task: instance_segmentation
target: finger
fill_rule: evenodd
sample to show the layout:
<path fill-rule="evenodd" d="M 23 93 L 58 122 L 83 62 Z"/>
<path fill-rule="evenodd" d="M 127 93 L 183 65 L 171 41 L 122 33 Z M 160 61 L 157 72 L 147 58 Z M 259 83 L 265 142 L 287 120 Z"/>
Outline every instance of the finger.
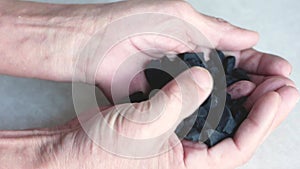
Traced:
<path fill-rule="evenodd" d="M 192 114 L 207 98 L 211 92 L 213 83 L 212 78 L 209 72 L 205 69 L 198 67 L 194 67 L 188 70 L 187 70 L 170 82 L 164 87 L 155 95 L 147 102 L 142 102 L 145 106 L 149 106 L 149 102 L 152 109 L 149 113 L 155 113 L 160 112 L 159 118 L 149 125 L 149 127 L 153 133 L 164 132 L 168 130 L 174 131 L 178 124 L 184 119 Z"/>
<path fill-rule="evenodd" d="M 290 86 L 286 86 L 281 88 L 276 91 L 281 97 L 282 102 L 281 103 L 278 111 L 271 127 L 271 128 L 265 136 L 262 142 L 264 142 L 271 133 L 274 130 L 285 120 L 288 115 L 299 101 L 300 94 L 299 93 L 296 88 Z"/>
<path fill-rule="evenodd" d="M 233 168 L 238 166 L 247 162 L 260 144 L 265 135 L 270 129 L 275 117 L 279 107 L 281 99 L 278 93 L 274 92 L 269 92 L 259 99 L 251 110 L 249 115 L 241 125 L 235 134 L 233 138 L 229 138 L 224 140 L 207 151 L 211 159 L 212 160 L 216 161 L 220 164 L 227 164 L 230 166 L 227 168 Z M 235 157 L 235 160 L 232 160 L 232 157 Z"/>
<path fill-rule="evenodd" d="M 292 67 L 289 62 L 282 58 L 278 56 L 273 55 L 259 52 L 253 49 L 249 49 L 241 52 L 240 56 L 238 58 L 239 62 L 238 67 L 243 69 L 250 73 L 260 75 L 276 75 L 289 76 L 292 70 Z"/>
<path fill-rule="evenodd" d="M 277 112 L 276 117 L 272 126 L 272 130 L 279 126 L 292 110 L 295 106 L 299 100 L 300 95 L 298 90 L 295 88 L 291 86 L 284 86 L 276 91 L 281 97 L 282 102 L 281 102 L 278 113 Z"/>
<path fill-rule="evenodd" d="M 201 168 L 211 168 L 211 166 L 208 166 L 207 152 L 208 147 L 207 146 L 206 144 L 202 143 L 197 143 L 189 141 L 183 140 L 182 143 L 183 148 L 184 152 L 184 162 L 187 168 L 199 168 L 199 164 L 201 164 Z M 205 166 L 206 164 L 207 166 Z"/>
<path fill-rule="evenodd" d="M 192 18 L 194 19 L 194 23 L 198 23 L 199 27 L 199 28 L 203 33 L 210 41 L 213 45 L 216 48 L 220 50 L 232 50 L 234 51 L 246 49 L 253 47 L 258 41 L 259 37 L 258 33 L 250 30 L 243 29 L 233 25 L 222 19 L 209 16 L 201 14 L 199 17 Z M 203 20 L 200 23 L 199 20 Z"/>
<path fill-rule="evenodd" d="M 184 148 L 190 148 L 200 150 L 204 149 L 205 151 L 208 147 L 206 144 L 202 143 L 195 142 L 184 140 L 182 140 L 181 142 Z"/>
<path fill-rule="evenodd" d="M 283 76 L 266 76 L 262 75 L 248 74 L 249 77 L 251 82 L 252 82 L 257 86 L 261 84 L 265 81 L 271 78 L 277 77 L 285 79 L 289 79 Z M 290 83 L 293 85 L 294 87 L 294 83 Z"/>
<path fill-rule="evenodd" d="M 279 76 L 274 76 L 266 78 L 260 85 L 258 85 L 248 98 L 245 104 L 245 107 L 249 109 L 253 106 L 256 101 L 263 95 L 271 91 L 275 91 L 285 86 L 291 86 L 295 87 L 295 86 L 294 82 L 289 79 L 285 77 Z"/>
<path fill-rule="evenodd" d="M 227 22 L 222 19 L 209 16 L 197 12 L 193 9 L 189 10 L 193 12 L 189 12 L 182 18 L 184 21 L 180 26 L 176 25 L 177 31 L 172 30 L 174 29 L 167 29 L 167 35 L 171 35 L 171 37 L 179 37 L 183 42 L 187 42 L 192 48 L 201 46 L 202 47 L 212 48 L 216 48 L 220 50 L 230 50 L 237 51 L 247 49 L 252 47 L 258 42 L 259 38 L 258 33 L 253 31 L 240 28 L 231 24 Z M 185 52 L 190 51 L 191 48 L 187 48 L 186 46 L 181 44 L 176 40 L 166 37 L 157 36 L 154 38 L 147 38 L 150 39 L 154 39 L 155 43 L 148 43 L 148 46 L 152 46 L 154 45 L 156 49 L 160 49 L 162 51 L 166 51 Z M 177 23 L 169 22 L 168 25 L 173 25 Z"/>
<path fill-rule="evenodd" d="M 263 81 L 264 83 L 264 81 L 268 76 L 261 75 L 257 75 L 248 73 L 248 75 L 251 81 L 252 82 L 257 85 L 261 84 Z"/>
<path fill-rule="evenodd" d="M 236 99 L 250 95 L 253 90 L 254 90 L 256 86 L 253 82 L 244 80 L 242 81 L 240 81 L 233 84 L 227 88 L 227 92 L 230 94 L 232 99 Z"/>

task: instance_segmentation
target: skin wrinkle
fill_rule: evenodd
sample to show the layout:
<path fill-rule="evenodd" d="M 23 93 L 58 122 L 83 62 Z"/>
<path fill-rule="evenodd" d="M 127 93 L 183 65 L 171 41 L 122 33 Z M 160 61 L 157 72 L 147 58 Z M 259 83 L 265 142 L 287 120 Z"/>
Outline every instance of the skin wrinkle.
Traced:
<path fill-rule="evenodd" d="M 20 45 L 24 45 L 22 44 L 27 43 L 27 41 L 29 41 L 31 37 L 27 37 L 29 36 L 25 37 L 24 37 L 19 41 Z"/>
<path fill-rule="evenodd" d="M 26 138 L 33 139 L 33 138 L 53 136 L 65 134 L 70 132 L 75 131 L 81 127 L 79 123 L 77 124 L 79 125 L 73 126 L 69 128 L 69 125 L 66 125 L 66 127 L 57 128 L 40 130 L 16 131 L 0 131 L 0 143 L 4 140 L 10 140 L 14 139 L 14 141 L 19 141 L 22 139 Z"/>

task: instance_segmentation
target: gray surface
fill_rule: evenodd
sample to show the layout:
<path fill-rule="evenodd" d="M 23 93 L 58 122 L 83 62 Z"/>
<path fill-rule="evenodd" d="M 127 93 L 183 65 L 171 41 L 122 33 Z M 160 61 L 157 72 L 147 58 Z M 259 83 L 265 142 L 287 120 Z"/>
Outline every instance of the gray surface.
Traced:
<path fill-rule="evenodd" d="M 237 25 L 258 31 L 262 37 L 256 48 L 265 51 L 277 54 L 284 57 L 292 63 L 294 67 L 294 71 L 292 76 L 298 86 L 300 86 L 300 81 L 299 77 L 300 71 L 300 61 L 298 57 L 300 56 L 300 42 L 298 41 L 300 34 L 300 16 L 298 9 L 300 6 L 300 1 L 294 0 L 285 1 L 281 0 L 267 0 L 263 1 L 257 0 L 248 1 L 244 0 L 237 1 L 231 0 L 222 1 L 212 0 L 206 0 L 200 1 L 194 0 L 190 0 L 199 11 L 211 15 L 223 18 Z M 20 129 L 38 127 L 46 127 L 60 124 L 74 117 L 71 94 L 71 88 L 70 84 L 59 84 L 51 82 L 36 80 L 23 79 L 1 76 L 0 79 L 0 129 Z M 297 108 L 292 112 L 288 118 L 266 141 L 257 152 L 252 160 L 245 166 L 240 169 L 263 169 L 267 168 L 278 169 L 300 169 L 300 163 L 299 157 L 300 147 L 300 123 L 297 121 L 300 117 L 300 107 L 298 103 Z M 52 0 L 43 0 L 43 2 L 58 2 L 62 3 L 67 2 L 81 3 L 94 2 L 108 2 L 99 0 L 73 0 L 66 1 Z"/>

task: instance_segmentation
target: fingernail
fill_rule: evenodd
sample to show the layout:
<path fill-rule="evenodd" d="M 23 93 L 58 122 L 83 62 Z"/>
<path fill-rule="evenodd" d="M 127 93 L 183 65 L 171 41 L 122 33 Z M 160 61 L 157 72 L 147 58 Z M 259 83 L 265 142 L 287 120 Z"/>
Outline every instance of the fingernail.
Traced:
<path fill-rule="evenodd" d="M 209 90 L 211 91 L 213 87 L 213 81 L 212 77 L 209 72 L 209 71 L 203 68 L 199 67 L 195 67 L 191 68 L 191 70 L 193 76 L 193 80 L 197 83 L 199 87 L 203 88 L 205 90 Z"/>

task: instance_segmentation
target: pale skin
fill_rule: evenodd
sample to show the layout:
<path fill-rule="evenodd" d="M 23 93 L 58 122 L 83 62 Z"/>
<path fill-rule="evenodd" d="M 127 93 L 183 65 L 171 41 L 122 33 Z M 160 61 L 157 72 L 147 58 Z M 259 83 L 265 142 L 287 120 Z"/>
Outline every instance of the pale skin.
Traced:
<path fill-rule="evenodd" d="M 271 132 L 283 121 L 299 100 L 299 94 L 294 83 L 288 78 L 292 70 L 290 63 L 280 57 L 259 52 L 251 48 L 257 43 L 259 37 L 256 32 L 241 29 L 221 20 L 198 13 L 190 5 L 183 1 L 133 1 L 110 4 L 84 5 L 54 5 L 6 0 L 0 2 L 0 74 L 57 81 L 72 81 L 74 68 L 75 55 L 96 32 L 120 17 L 147 12 L 159 12 L 175 16 L 192 24 L 206 36 L 215 48 L 232 53 L 236 56 L 238 61 L 237 66 L 248 71 L 252 82 L 240 83 L 227 90 L 236 97 L 250 96 L 245 106 L 250 110 L 249 116 L 242 124 L 233 138 L 229 138 L 210 148 L 201 143 L 192 143 L 184 140 L 178 144 L 172 145 L 173 141 L 178 140 L 171 131 L 165 143 L 174 146 L 170 151 L 150 158 L 139 159 L 125 158 L 107 152 L 90 140 L 76 119 L 66 125 L 52 129 L 41 129 L 22 131 L 0 131 L 0 169 L 11 168 L 55 168 L 59 169 L 68 168 L 129 168 L 165 168 L 192 169 L 196 168 L 215 169 L 231 169 L 242 165 L 248 161 L 258 147 Z M 134 138 L 146 138 L 163 133 L 176 125 L 179 121 L 192 114 L 195 109 L 207 98 L 211 91 L 213 82 L 210 75 L 205 69 L 194 68 L 181 74 L 176 78 L 177 84 L 174 80 L 161 90 L 167 95 L 157 94 L 151 100 L 134 105 L 140 110 L 149 110 L 149 105 L 155 108 L 161 106 L 159 100 L 164 100 L 165 108 L 160 118 L 147 125 L 135 124 L 119 115 L 113 116 L 113 107 L 102 108 L 104 116 L 121 134 Z M 118 60 L 149 47 L 159 48 L 160 56 L 169 52 L 179 53 L 191 51 L 179 43 L 163 37 L 158 41 L 150 36 L 141 36 L 130 41 L 126 41 L 112 50 L 104 60 L 110 63 L 108 67 L 100 66 L 95 82 L 108 98 L 112 98 L 110 89 L 111 83 L 122 84 L 127 77 L 112 80 L 113 73 L 117 71 Z M 139 62 L 129 62 L 128 66 L 133 67 L 128 74 L 134 74 L 150 60 L 157 58 L 157 53 L 148 53 L 140 57 Z M 91 61 L 82 62 L 78 81 L 94 84 L 89 78 L 89 73 L 86 68 L 93 66 Z M 147 90 L 147 85 L 144 77 L 140 74 L 133 82 L 130 91 Z M 126 104 L 121 106 L 122 113 L 128 113 L 138 116 L 138 111 L 130 109 Z M 189 96 L 190 103 L 185 103 L 179 96 Z M 101 127 L 101 123 L 95 119 L 93 125 Z M 192 43 L 201 46 L 198 41 L 191 38 Z M 118 97 L 124 97 L 124 93 L 120 93 Z M 176 111 L 181 108 L 183 113 Z M 243 93 L 238 89 L 243 87 Z M 187 40 L 190 36 L 186 32 Z M 116 86 L 122 89 L 122 85 Z"/>

